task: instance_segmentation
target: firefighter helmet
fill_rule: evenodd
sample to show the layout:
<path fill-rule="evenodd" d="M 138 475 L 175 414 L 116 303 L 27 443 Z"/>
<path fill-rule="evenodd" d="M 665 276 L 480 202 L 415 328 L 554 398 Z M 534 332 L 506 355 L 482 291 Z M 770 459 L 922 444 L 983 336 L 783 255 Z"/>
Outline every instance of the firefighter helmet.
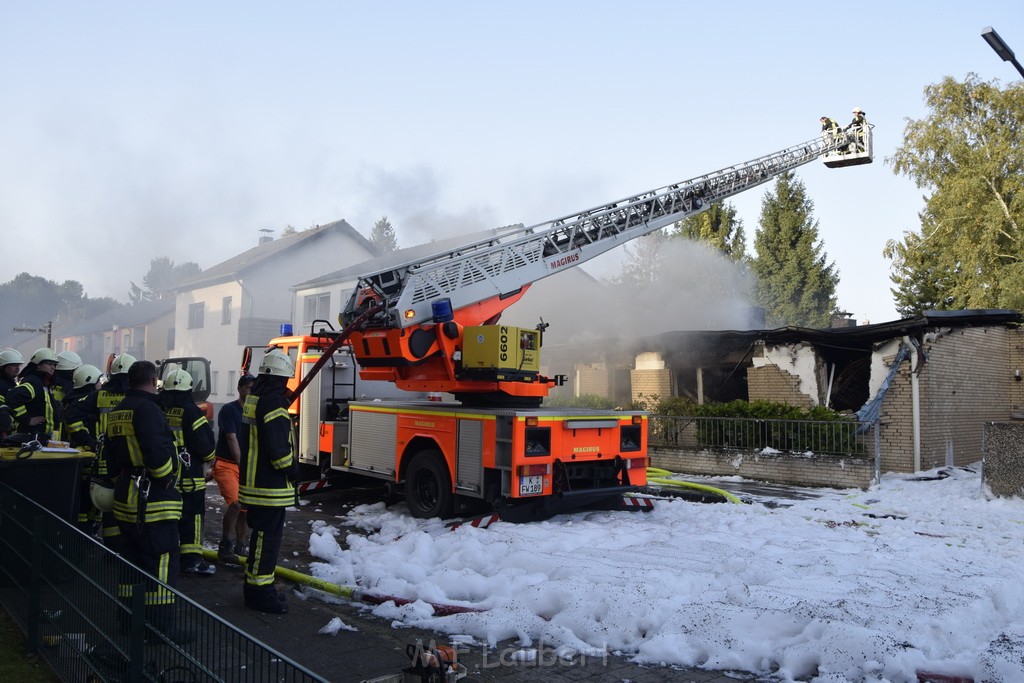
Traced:
<path fill-rule="evenodd" d="M 23 358 L 20 352 L 13 348 L 5 348 L 0 351 L 0 367 L 14 364 L 19 365 L 23 364 L 24 362 Z"/>
<path fill-rule="evenodd" d="M 114 484 L 107 479 L 91 479 L 89 492 L 91 501 L 96 508 L 104 512 L 108 512 L 113 511 L 115 500 Z"/>
<path fill-rule="evenodd" d="M 294 374 L 294 366 L 290 357 L 279 349 L 275 348 L 268 352 L 264 355 L 259 368 L 259 374 L 286 377 L 292 377 Z"/>
<path fill-rule="evenodd" d="M 855 107 L 852 111 L 853 114 L 862 114 L 864 113 L 862 109 L 858 107 Z"/>
<path fill-rule="evenodd" d="M 100 371 L 97 367 L 90 364 L 82 364 L 73 372 L 73 383 L 75 389 L 79 389 L 88 385 L 97 383 L 100 378 Z"/>
<path fill-rule="evenodd" d="M 115 357 L 110 367 L 110 375 L 126 374 L 131 365 L 132 365 L 136 362 L 136 358 L 127 353 L 122 353 Z"/>
<path fill-rule="evenodd" d="M 175 368 L 163 377 L 163 391 L 192 391 L 193 387 L 193 380 L 190 374 L 182 368 Z"/>
<path fill-rule="evenodd" d="M 82 365 L 82 361 L 80 357 L 77 353 L 70 351 L 63 351 L 57 354 L 58 362 L 56 370 L 66 370 L 70 371 L 75 369 Z"/>
<path fill-rule="evenodd" d="M 56 354 L 49 347 L 44 347 L 35 351 L 31 357 L 30 362 L 38 366 L 41 363 L 46 362 L 50 362 L 57 364 L 59 360 Z"/>

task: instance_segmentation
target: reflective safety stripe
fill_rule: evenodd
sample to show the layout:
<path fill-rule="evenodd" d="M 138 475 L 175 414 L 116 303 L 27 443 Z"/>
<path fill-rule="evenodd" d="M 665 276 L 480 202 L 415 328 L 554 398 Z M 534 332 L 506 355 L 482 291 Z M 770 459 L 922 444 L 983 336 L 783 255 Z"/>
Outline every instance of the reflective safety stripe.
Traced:
<path fill-rule="evenodd" d="M 260 574 L 256 573 L 262 561 L 263 550 L 264 532 L 254 530 L 252 533 L 256 536 L 255 551 L 252 557 L 247 559 L 245 576 L 247 584 L 255 586 L 265 586 L 274 584 L 274 574 Z M 254 569 L 250 571 L 249 567 Z"/>

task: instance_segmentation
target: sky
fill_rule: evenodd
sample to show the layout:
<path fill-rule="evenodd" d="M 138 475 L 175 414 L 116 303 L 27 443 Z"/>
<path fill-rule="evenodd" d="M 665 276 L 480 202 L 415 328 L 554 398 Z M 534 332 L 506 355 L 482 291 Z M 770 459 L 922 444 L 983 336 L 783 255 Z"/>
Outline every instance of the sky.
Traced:
<path fill-rule="evenodd" d="M 701 504 L 682 500 L 656 501 L 653 512 L 581 512 L 529 524 L 496 523 L 483 530 L 465 525 L 451 532 L 440 520 L 413 520 L 400 505 L 386 511 L 383 503 L 355 508 L 344 522 L 358 526 L 362 533 L 344 533 L 324 520 L 310 521 L 311 574 L 323 580 L 413 602 L 399 606 L 392 600 L 368 609 L 394 626 L 433 629 L 465 648 L 493 647 L 512 638 L 516 651 L 502 654 L 506 660 L 532 662 L 555 653 L 570 660 L 612 652 L 640 663 L 771 674 L 773 680 L 893 682 L 916 681 L 918 671 L 989 681 L 1024 681 L 1024 592 L 1020 590 L 1024 560 L 1024 500 L 986 497 L 976 466 L 908 475 L 887 474 L 869 490 L 793 489 L 803 497 L 745 496 L 745 504 Z M 436 616 L 432 605 L 471 607 L 480 611 Z M 355 628 L 336 617 L 322 626 L 325 634 Z M 715 480 L 726 489 L 742 490 L 742 479 Z M 319 599 L 337 600 L 317 591 Z"/>
<path fill-rule="evenodd" d="M 906 120 L 926 116 L 922 88 L 947 76 L 962 79 L 969 71 L 1007 84 L 1019 77 L 979 36 L 990 24 L 1018 51 L 1024 50 L 1024 6 L 1017 2 L 863 2 L 826 8 L 820 3 L 593 1 L 489 3 L 219 2 L 76 3 L 44 1 L 0 4 L 0 45 L 6 104 L 0 111 L 0 229 L 6 238 L 0 283 L 25 270 L 58 281 L 78 279 L 89 294 L 126 300 L 130 281 L 140 282 L 157 255 L 209 267 L 257 244 L 261 230 L 301 229 L 343 218 L 368 237 L 376 219 L 388 215 L 402 245 L 513 223 L 536 224 L 745 161 L 814 138 L 824 113 L 846 124 L 853 106 L 862 107 L 875 127 L 875 164 L 831 170 L 816 162 L 797 171 L 813 203 L 823 248 L 839 271 L 838 305 L 863 322 L 895 319 L 884 243 L 918 227 L 923 192 L 883 161 L 900 144 Z M 733 199 L 752 244 L 765 187 Z M 586 265 L 599 278 L 617 274 L 625 256 L 621 248 Z M 330 253 L 295 277 L 296 282 L 337 269 Z"/>

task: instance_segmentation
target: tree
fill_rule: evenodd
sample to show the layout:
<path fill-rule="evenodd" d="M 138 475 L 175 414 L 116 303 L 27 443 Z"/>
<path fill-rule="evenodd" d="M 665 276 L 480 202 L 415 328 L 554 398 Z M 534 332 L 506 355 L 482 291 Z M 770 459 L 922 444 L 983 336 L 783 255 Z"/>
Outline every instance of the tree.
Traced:
<path fill-rule="evenodd" d="M 116 300 L 106 297 L 92 299 L 85 295 L 81 283 L 71 280 L 60 283 L 23 272 L 8 282 L 0 285 L 0 334 L 7 335 L 14 326 L 24 325 L 38 327 L 48 321 L 63 322 L 85 319 L 97 315 L 120 305 Z"/>
<path fill-rule="evenodd" d="M 395 231 L 387 216 L 384 216 L 375 223 L 371 233 L 370 242 L 374 244 L 380 252 L 382 254 L 393 252 L 398 248 L 398 244 Z"/>
<path fill-rule="evenodd" d="M 281 237 L 285 237 L 299 233 L 296 228 L 290 224 L 286 224 L 285 228 L 281 231 Z"/>
<path fill-rule="evenodd" d="M 770 324 L 784 326 L 827 327 L 836 305 L 835 293 L 839 278 L 833 263 L 829 263 L 823 247 L 819 242 L 817 221 L 812 218 L 813 204 L 806 196 L 805 187 L 792 172 L 786 172 L 776 179 L 774 190 L 767 192 L 763 200 L 759 227 L 755 234 L 755 257 L 750 265 L 758 279 L 757 288 L 759 303 L 766 308 L 766 317 Z"/>
<path fill-rule="evenodd" d="M 670 234 L 673 237 L 681 237 L 706 243 L 732 260 L 743 261 L 746 256 L 745 234 L 742 221 L 736 217 L 736 209 L 731 205 L 714 202 L 708 210 L 675 223 Z"/>
<path fill-rule="evenodd" d="M 631 244 L 626 245 L 624 250 L 625 256 L 621 274 L 614 280 L 615 284 L 638 288 L 647 288 L 658 281 L 662 262 L 662 247 L 667 236 L 663 230 L 659 230 L 638 238 Z"/>
<path fill-rule="evenodd" d="M 903 143 L 889 160 L 895 173 L 912 178 L 918 187 L 928 191 L 920 218 L 920 232 L 905 231 L 901 242 L 889 242 L 883 254 L 892 260 L 892 289 L 898 310 L 907 315 L 931 308 L 1024 308 L 1024 242 L 1021 231 L 1024 226 L 1024 148 L 1020 144 L 1020 131 L 1024 129 L 1024 86 L 1017 84 L 1001 89 L 997 81 L 985 82 L 971 72 L 962 83 L 950 77 L 923 89 L 930 114 L 921 120 L 907 120 Z"/>
<path fill-rule="evenodd" d="M 132 281 L 129 296 L 130 302 L 134 304 L 139 302 L 156 300 L 168 295 L 170 290 L 177 284 L 189 278 L 199 274 L 201 270 L 195 262 L 186 262 L 176 265 L 172 260 L 165 256 L 152 258 L 150 269 L 143 279 L 144 289 Z"/>

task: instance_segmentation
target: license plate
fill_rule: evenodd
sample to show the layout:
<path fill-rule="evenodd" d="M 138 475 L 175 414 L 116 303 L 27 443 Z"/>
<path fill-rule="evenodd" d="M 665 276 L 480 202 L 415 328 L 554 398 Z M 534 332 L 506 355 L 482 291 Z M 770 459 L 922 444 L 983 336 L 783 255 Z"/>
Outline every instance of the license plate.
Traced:
<path fill-rule="evenodd" d="M 543 476 L 525 476 L 520 478 L 520 495 L 532 495 L 541 494 L 543 491 Z"/>

